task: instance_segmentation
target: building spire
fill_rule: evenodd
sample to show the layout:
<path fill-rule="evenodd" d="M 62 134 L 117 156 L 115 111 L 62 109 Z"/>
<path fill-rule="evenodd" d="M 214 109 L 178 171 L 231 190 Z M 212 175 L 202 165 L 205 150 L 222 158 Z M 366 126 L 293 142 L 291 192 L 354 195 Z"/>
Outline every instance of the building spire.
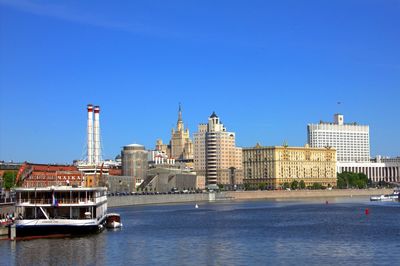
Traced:
<path fill-rule="evenodd" d="M 179 103 L 178 118 L 178 122 L 182 121 L 182 116 L 181 103 Z"/>
<path fill-rule="evenodd" d="M 181 103 L 179 103 L 178 116 L 177 127 L 177 131 L 183 131 L 183 127 L 182 114 Z"/>

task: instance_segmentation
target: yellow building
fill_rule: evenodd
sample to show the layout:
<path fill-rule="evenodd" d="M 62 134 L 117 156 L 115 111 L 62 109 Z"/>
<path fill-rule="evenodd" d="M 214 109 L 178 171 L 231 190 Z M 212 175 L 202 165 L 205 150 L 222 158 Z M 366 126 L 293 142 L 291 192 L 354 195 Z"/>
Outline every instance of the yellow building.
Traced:
<path fill-rule="evenodd" d="M 330 147 L 322 148 L 311 148 L 307 145 L 304 147 L 288 147 L 287 145 L 281 146 L 263 147 L 258 144 L 252 148 L 243 148 L 244 183 L 252 185 L 257 185 L 265 182 L 268 188 L 277 189 L 282 188 L 285 183 L 290 183 L 294 181 L 300 182 L 302 179 L 306 187 L 311 186 L 315 183 L 328 187 L 335 187 L 337 183 L 336 162 L 336 149 Z"/>
<path fill-rule="evenodd" d="M 183 124 L 181 107 L 179 104 L 178 118 L 176 130 L 172 129 L 171 133 L 170 150 L 171 156 L 169 157 L 178 160 L 193 160 L 193 144 L 190 138 L 189 130 L 184 128 L 184 124 Z"/>
<path fill-rule="evenodd" d="M 176 129 L 171 129 L 171 139 L 168 145 L 163 143 L 161 139 L 158 139 L 156 143 L 156 150 L 165 153 L 168 157 L 168 158 L 176 160 L 176 161 L 193 162 L 193 144 L 190 138 L 189 130 L 184 128 L 184 124 L 182 118 L 182 112 L 180 104 L 179 106 L 178 115 L 178 119 Z"/>

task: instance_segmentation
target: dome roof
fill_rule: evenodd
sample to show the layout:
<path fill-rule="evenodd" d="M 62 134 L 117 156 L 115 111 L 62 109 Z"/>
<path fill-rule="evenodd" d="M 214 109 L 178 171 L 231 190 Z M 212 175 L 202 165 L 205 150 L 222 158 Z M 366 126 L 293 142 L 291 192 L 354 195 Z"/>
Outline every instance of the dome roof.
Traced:
<path fill-rule="evenodd" d="M 124 146 L 126 147 L 144 147 L 144 145 L 138 144 L 130 144 L 128 145 Z"/>

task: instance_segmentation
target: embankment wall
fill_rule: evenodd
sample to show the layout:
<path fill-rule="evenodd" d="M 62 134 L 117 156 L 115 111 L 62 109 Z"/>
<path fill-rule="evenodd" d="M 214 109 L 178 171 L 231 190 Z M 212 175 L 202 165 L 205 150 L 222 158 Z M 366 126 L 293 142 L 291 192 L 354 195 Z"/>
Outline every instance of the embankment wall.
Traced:
<path fill-rule="evenodd" d="M 116 196 L 108 197 L 108 207 L 114 207 L 136 205 L 161 204 L 170 203 L 198 202 L 211 201 L 215 199 L 215 194 L 201 193 L 203 194 L 179 194 L 157 195 L 146 195 L 124 196 Z"/>
<path fill-rule="evenodd" d="M 368 196 L 385 194 L 389 194 L 393 193 L 393 189 L 344 189 L 340 190 L 299 190 L 289 191 L 285 190 L 277 191 L 279 190 L 271 191 L 233 191 L 225 192 L 225 196 L 234 200 L 240 200 L 263 199 L 271 199 L 280 198 L 278 199 L 287 198 L 287 199 L 294 198 L 307 198 L 322 197 L 326 198 L 335 197 L 341 197 L 364 196 Z"/>

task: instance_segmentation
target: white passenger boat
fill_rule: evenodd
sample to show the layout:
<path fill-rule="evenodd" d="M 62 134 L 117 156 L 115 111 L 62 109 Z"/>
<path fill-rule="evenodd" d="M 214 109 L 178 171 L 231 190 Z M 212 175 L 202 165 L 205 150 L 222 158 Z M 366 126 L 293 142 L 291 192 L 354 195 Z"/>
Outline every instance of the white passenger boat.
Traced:
<path fill-rule="evenodd" d="M 65 235 L 80 235 L 99 232 L 103 229 L 106 220 L 107 204 L 106 188 L 100 187 L 93 188 L 83 187 L 57 186 L 58 187 L 22 188 L 16 188 L 16 203 L 15 208 L 17 218 L 15 222 L 17 237 L 34 236 Z"/>
<path fill-rule="evenodd" d="M 370 201 L 394 201 L 399 199 L 399 195 L 397 194 L 392 194 L 388 195 L 372 196 L 370 197 Z"/>
<path fill-rule="evenodd" d="M 109 228 L 113 229 L 116 228 L 121 228 L 122 226 L 120 215 L 116 213 L 109 213 L 108 215 L 107 213 L 106 223 L 106 227 Z"/>

